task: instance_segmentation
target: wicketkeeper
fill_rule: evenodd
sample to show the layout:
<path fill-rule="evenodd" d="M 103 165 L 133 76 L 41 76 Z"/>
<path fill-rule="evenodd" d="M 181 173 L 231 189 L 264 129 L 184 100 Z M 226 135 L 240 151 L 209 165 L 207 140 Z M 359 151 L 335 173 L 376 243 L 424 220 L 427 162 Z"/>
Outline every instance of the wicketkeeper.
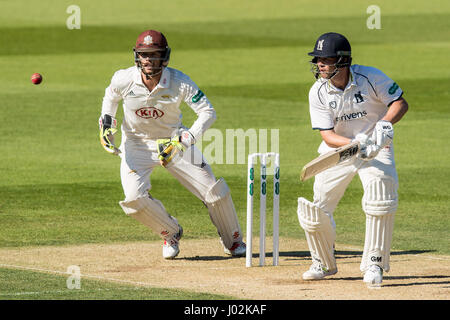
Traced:
<path fill-rule="evenodd" d="M 143 224 L 160 236 L 163 240 L 163 258 L 174 259 L 179 253 L 179 243 L 183 230 L 177 219 L 169 214 L 161 202 L 149 193 L 151 187 L 150 176 L 154 168 L 162 165 L 185 187 L 203 202 L 208 209 L 211 220 L 217 229 L 226 253 L 235 256 L 245 255 L 246 250 L 237 216 L 228 185 L 223 178 L 216 180 L 211 168 L 194 144 L 216 119 L 216 113 L 206 96 L 187 75 L 178 70 L 168 67 L 171 50 L 164 35 L 160 31 L 146 30 L 138 36 L 134 50 L 134 66 L 116 72 L 105 91 L 99 123 L 100 127 L 100 140 L 105 150 L 121 157 L 120 174 L 125 198 L 120 204 L 125 213 Z M 120 148 L 114 144 L 114 134 L 117 130 L 116 112 L 121 99 L 123 103 L 124 116 L 121 127 L 122 137 Z M 182 117 L 180 106 L 184 101 L 198 116 L 190 128 L 184 126 L 181 121 Z"/>
<path fill-rule="evenodd" d="M 313 57 L 311 62 L 313 74 L 317 80 L 311 88 L 309 94 L 310 116 L 313 129 L 318 130 L 323 140 L 318 150 L 321 154 L 356 140 L 360 142 L 361 150 L 358 155 L 318 174 L 315 178 L 314 187 L 314 198 L 313 203 L 303 198 L 298 198 L 298 215 L 300 223 L 305 232 L 313 263 L 309 270 L 302 275 L 304 280 L 317 280 L 337 273 L 337 267 L 334 252 L 334 247 L 336 236 L 333 214 L 347 187 L 355 175 L 359 175 L 364 191 L 362 202 L 362 208 L 366 216 L 366 229 L 365 242 L 360 269 L 364 274 L 364 282 L 371 285 L 381 285 L 383 272 L 389 272 L 389 260 L 395 213 L 398 205 L 398 179 L 394 159 L 393 139 L 394 135 L 393 125 L 401 119 L 408 109 L 408 105 L 404 98 L 402 89 L 392 80 L 381 71 L 373 67 L 351 64 L 352 60 L 350 43 L 343 35 L 336 33 L 325 33 L 317 39 L 313 52 L 308 53 Z"/>

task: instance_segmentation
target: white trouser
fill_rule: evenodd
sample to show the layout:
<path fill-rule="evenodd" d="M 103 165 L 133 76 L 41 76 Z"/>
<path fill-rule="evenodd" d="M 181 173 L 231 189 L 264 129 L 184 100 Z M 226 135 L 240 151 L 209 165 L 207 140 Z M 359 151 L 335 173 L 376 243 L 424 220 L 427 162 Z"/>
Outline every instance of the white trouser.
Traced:
<path fill-rule="evenodd" d="M 364 161 L 358 158 L 351 159 L 322 172 L 315 177 L 314 188 L 314 204 L 325 212 L 330 218 L 333 226 L 336 227 L 333 215 L 335 209 L 352 179 L 358 174 L 364 189 L 364 196 L 362 200 L 362 206 L 366 216 L 366 237 L 361 269 L 364 273 L 370 264 L 377 264 L 385 270 L 389 272 L 389 257 L 393 225 L 393 217 L 397 207 L 398 196 L 397 198 L 398 178 L 395 166 L 392 144 L 380 151 L 376 158 L 370 161 Z"/>
<path fill-rule="evenodd" d="M 239 243 L 243 239 L 235 209 L 228 186 L 222 178 L 217 181 L 210 167 L 199 150 L 193 145 L 184 152 L 182 158 L 174 158 L 166 167 L 169 173 L 173 176 L 185 187 L 205 204 L 209 211 L 211 220 L 216 227 L 224 245 L 228 249 L 232 248 L 235 243 Z M 137 142 L 133 140 L 125 140 L 121 146 L 121 180 L 126 199 L 120 203 L 126 214 L 136 211 L 135 200 L 144 197 L 148 197 L 151 187 L 150 176 L 154 168 L 160 166 L 155 140 L 147 143 Z M 152 198 L 156 205 L 151 204 L 149 209 L 144 212 L 146 218 L 138 219 L 152 229 L 155 229 L 150 222 L 154 214 L 158 215 L 159 220 L 164 222 L 156 232 L 174 234 L 169 231 L 177 228 L 172 223 L 163 216 L 164 207 L 159 200 Z M 127 208 L 131 204 L 131 211 Z"/>
<path fill-rule="evenodd" d="M 150 141 L 146 144 L 132 140 L 127 140 L 121 145 L 122 155 L 121 153 L 122 160 L 120 169 L 122 185 L 125 196 L 125 201 L 130 201 L 142 196 L 148 195 L 148 193 L 151 189 L 150 175 L 155 167 L 161 167 L 156 146 L 155 141 Z M 191 146 L 188 150 L 185 151 L 182 158 L 168 164 L 166 168 L 170 174 L 174 176 L 179 182 L 203 202 L 209 189 L 216 183 L 216 179 L 209 165 L 195 146 Z M 193 152 L 195 158 L 191 157 Z"/>
<path fill-rule="evenodd" d="M 370 161 L 364 161 L 356 157 L 350 161 L 346 161 L 319 174 L 315 177 L 314 188 L 314 204 L 320 208 L 328 215 L 332 218 L 333 213 L 348 186 L 356 174 L 358 174 L 365 191 L 369 182 L 375 178 L 380 178 L 389 177 L 393 179 L 398 186 L 398 178 L 395 166 L 393 150 L 391 146 L 380 151 L 376 158 Z"/>

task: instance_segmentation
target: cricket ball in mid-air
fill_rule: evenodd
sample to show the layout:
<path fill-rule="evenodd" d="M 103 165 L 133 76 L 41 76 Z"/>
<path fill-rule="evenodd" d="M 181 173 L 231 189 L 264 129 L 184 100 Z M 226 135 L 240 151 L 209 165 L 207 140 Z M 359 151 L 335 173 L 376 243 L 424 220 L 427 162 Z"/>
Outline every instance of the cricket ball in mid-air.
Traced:
<path fill-rule="evenodd" d="M 38 73 L 34 73 L 31 77 L 31 80 L 33 84 L 37 85 L 41 83 L 42 81 L 42 75 Z"/>

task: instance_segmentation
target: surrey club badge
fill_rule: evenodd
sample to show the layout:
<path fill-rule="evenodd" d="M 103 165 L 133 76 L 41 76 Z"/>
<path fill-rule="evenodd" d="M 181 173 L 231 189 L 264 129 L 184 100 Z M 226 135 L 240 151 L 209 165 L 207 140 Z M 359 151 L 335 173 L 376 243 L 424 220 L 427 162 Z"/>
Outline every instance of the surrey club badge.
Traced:
<path fill-rule="evenodd" d="M 152 37 L 149 35 L 147 35 L 144 39 L 144 44 L 149 45 L 153 44 L 152 43 Z"/>

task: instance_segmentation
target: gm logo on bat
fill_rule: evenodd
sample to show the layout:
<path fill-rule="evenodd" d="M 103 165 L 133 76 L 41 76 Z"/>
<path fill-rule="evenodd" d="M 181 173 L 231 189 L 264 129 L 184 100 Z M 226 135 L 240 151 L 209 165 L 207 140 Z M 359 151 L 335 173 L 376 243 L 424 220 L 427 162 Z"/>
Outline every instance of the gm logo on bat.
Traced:
<path fill-rule="evenodd" d="M 358 152 L 359 148 L 359 146 L 357 145 L 349 149 L 344 151 L 340 154 L 340 158 L 339 162 L 341 162 L 348 159 L 352 157 Z"/>
<path fill-rule="evenodd" d="M 136 115 L 142 118 L 149 119 L 156 119 L 161 118 L 164 114 L 164 112 L 156 108 L 152 107 L 143 107 L 135 111 L 135 113 Z"/>

